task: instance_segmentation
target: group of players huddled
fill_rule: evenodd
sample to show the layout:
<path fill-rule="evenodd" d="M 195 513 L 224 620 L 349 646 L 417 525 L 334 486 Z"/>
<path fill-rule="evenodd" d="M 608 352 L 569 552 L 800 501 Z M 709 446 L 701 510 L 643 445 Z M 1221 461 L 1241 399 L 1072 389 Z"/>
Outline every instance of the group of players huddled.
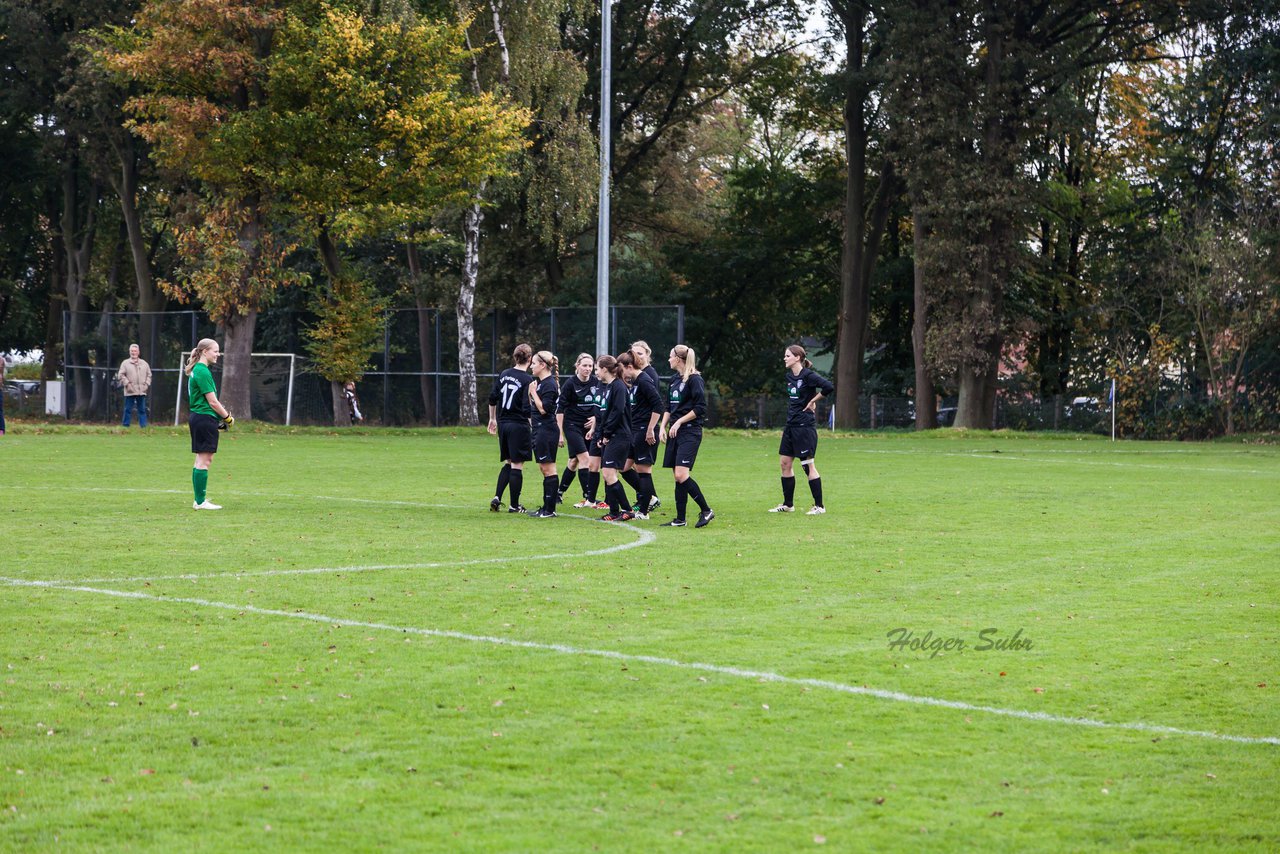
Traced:
<path fill-rule="evenodd" d="M 549 351 L 534 352 L 528 344 L 520 343 L 512 353 L 513 366 L 500 373 L 489 396 L 489 432 L 498 436 L 503 465 L 489 509 L 500 512 L 504 492 L 510 491 L 508 512 L 551 519 L 576 475 L 584 497 L 575 507 L 608 510 L 601 520 L 611 522 L 645 519 L 660 506 L 652 477 L 660 443 L 665 446 L 662 467 L 674 470 L 676 516 L 663 526 L 685 527 L 689 498 L 700 507 L 695 527 L 706 527 L 716 516 L 691 474 L 701 442 L 707 404 L 706 389 L 692 348 L 679 344 L 670 351 L 668 362 L 673 372 L 665 402 L 659 388 L 659 376 L 651 364 L 652 350 L 643 340 L 617 356 L 579 354 L 572 374 L 560 382 L 558 359 Z M 793 462 L 798 458 L 808 476 L 815 503 L 810 515 L 824 513 L 821 484 L 814 461 L 817 442 L 815 407 L 818 400 L 832 393 L 833 385 L 812 370 L 803 348 L 793 344 L 784 354 L 789 398 L 788 418 L 779 449 L 784 501 L 770 512 L 793 512 Z M 542 505 L 531 512 L 521 505 L 524 461 L 536 460 L 542 476 Z M 556 460 L 559 447 L 566 447 L 569 457 L 563 477 L 557 474 Z M 634 502 L 628 498 L 623 481 L 635 492 Z M 601 497 L 599 487 L 602 475 L 606 486 Z"/>

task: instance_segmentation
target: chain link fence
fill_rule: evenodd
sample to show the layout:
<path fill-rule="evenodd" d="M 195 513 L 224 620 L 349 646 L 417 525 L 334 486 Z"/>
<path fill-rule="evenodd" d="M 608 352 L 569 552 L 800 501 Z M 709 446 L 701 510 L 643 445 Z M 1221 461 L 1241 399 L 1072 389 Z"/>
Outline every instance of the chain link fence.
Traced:
<path fill-rule="evenodd" d="M 66 415 L 74 420 L 105 423 L 120 421 L 124 399 L 113 378 L 131 343 L 138 343 L 154 374 L 149 404 L 151 422 L 172 424 L 185 418 L 185 380 L 179 367 L 199 338 L 216 336 L 216 327 L 199 311 L 153 313 L 122 312 L 64 313 L 65 366 L 63 395 Z M 456 314 L 450 309 L 397 309 L 388 313 L 381 350 L 372 358 L 372 369 L 356 384 L 366 424 L 396 426 L 458 424 L 459 385 Z M 303 353 L 305 315 L 276 310 L 260 317 L 254 351 L 297 355 L 291 380 L 287 356 L 254 356 L 251 363 L 251 404 L 255 421 L 324 426 L 334 423 L 332 388 Z M 522 340 L 556 354 L 566 376 L 580 351 L 594 355 L 594 307 L 483 310 L 475 314 L 477 385 L 482 421 L 486 397 L 495 377 L 509 364 L 511 351 Z M 1096 397 L 1058 396 L 1048 399 L 1007 393 L 997 396 L 995 428 L 1027 431 L 1050 430 L 1110 434 L 1112 416 L 1103 390 Z M 1221 400 L 1169 388 L 1151 398 L 1134 424 L 1121 424 L 1120 435 L 1147 438 L 1204 438 L 1220 434 Z M 611 352 L 618 353 L 636 340 L 647 340 L 654 352 L 654 367 L 668 380 L 665 354 L 684 338 L 684 306 L 616 306 L 611 309 Z M 785 425 L 787 402 L 784 394 L 743 397 L 718 395 L 711 376 L 708 421 L 711 426 L 776 430 Z M 872 395 L 859 398 L 859 423 L 865 429 L 913 428 L 916 410 L 911 398 Z M 1280 430 L 1280 404 L 1272 394 L 1240 394 L 1234 413 L 1236 430 L 1258 432 Z M 43 417 L 44 392 L 38 383 L 9 381 L 3 390 L 6 417 Z M 943 399 L 938 411 L 940 427 L 953 425 L 955 401 Z M 818 424 L 829 424 L 832 401 L 823 399 L 817 407 Z"/>

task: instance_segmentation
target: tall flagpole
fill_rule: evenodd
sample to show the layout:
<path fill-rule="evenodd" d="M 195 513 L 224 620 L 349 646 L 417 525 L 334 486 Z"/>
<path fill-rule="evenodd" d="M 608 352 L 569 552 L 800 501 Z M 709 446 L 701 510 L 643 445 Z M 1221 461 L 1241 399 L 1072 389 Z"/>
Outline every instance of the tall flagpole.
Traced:
<path fill-rule="evenodd" d="M 609 327 L 610 211 L 611 135 L 611 0 L 601 0 L 601 85 L 600 108 L 600 172 L 597 257 L 596 354 L 610 353 Z"/>

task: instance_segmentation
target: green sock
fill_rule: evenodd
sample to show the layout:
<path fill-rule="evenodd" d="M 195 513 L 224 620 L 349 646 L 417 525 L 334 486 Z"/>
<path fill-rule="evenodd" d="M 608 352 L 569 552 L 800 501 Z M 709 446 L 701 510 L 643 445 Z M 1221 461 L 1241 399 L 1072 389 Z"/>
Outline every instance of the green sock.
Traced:
<path fill-rule="evenodd" d="M 192 479 L 194 491 L 195 503 L 199 504 L 204 502 L 206 498 L 208 475 L 208 469 L 202 470 L 197 468 L 193 468 L 193 472 Z"/>

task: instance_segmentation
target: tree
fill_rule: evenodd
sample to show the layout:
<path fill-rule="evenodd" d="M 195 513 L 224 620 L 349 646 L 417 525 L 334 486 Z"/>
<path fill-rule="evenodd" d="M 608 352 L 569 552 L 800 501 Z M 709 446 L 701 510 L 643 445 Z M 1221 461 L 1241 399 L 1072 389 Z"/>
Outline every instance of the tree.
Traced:
<path fill-rule="evenodd" d="M 871 5 L 863 0 L 828 0 L 838 30 L 844 35 L 844 66 L 840 81 L 843 98 L 844 149 L 846 164 L 837 352 L 835 420 L 838 427 L 858 427 L 858 405 L 871 311 L 871 284 L 890 208 L 900 190 L 892 158 L 883 154 L 875 187 L 870 189 L 866 162 L 872 147 L 872 131 L 875 120 L 872 99 L 876 93 L 876 63 L 883 51 L 883 22 L 877 32 L 872 27 Z"/>
<path fill-rule="evenodd" d="M 1269 333 L 1280 328 L 1280 217 L 1273 198 L 1266 201 L 1246 199 L 1230 218 L 1203 210 L 1190 227 L 1172 229 L 1165 272 L 1190 320 L 1196 348 L 1208 374 L 1207 390 L 1219 419 L 1219 427 L 1227 436 L 1236 433 L 1235 406 L 1246 391 L 1247 367 L 1252 348 Z"/>

